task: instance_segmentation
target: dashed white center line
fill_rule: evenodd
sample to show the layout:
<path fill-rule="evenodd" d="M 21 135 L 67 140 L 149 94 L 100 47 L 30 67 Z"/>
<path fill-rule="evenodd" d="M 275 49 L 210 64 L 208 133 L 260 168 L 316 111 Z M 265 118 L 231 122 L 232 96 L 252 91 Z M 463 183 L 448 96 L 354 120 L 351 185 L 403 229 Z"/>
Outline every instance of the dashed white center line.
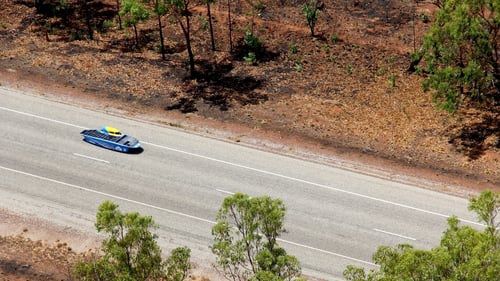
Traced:
<path fill-rule="evenodd" d="M 184 213 L 169 209 L 153 205 L 139 201 L 115 195 L 92 189 L 69 183 L 64 182 L 57 180 L 41 176 L 18 170 L 2 166 L 0 166 L 0 170 L 4 170 L 19 174 L 62 185 L 72 188 L 92 193 L 111 198 L 135 204 L 166 212 L 172 214 L 203 222 L 213 225 L 217 223 L 214 221 L 202 218 Z M 371 262 L 366 261 L 329 251 L 317 248 L 310 246 L 287 240 L 281 239 L 277 239 L 282 242 L 293 245 L 307 249 L 342 258 L 372 266 L 379 266 Z"/>
<path fill-rule="evenodd" d="M 220 189 L 215 189 L 215 190 L 220 192 L 223 193 L 231 195 L 233 195 L 236 193 L 228 191 L 227 191 Z"/>
<path fill-rule="evenodd" d="M 260 169 L 215 158 L 182 150 L 162 145 L 152 143 L 145 141 L 141 141 L 141 143 L 155 147 L 164 149 L 203 159 L 204 159 L 244 169 L 289 180 L 333 191 L 338 192 L 365 199 L 399 207 L 436 216 L 447 218 L 451 217 L 450 215 L 424 209 L 396 202 L 351 191 L 327 185 L 317 183 L 289 176 Z M 84 128 L 84 127 L 66 122 L 60 121 L 45 117 L 33 114 L 11 109 L 0 106 L 0 110 L 3 110 L 20 114 L 44 120 L 61 124 L 78 128 Z M 462 218 L 458 218 L 463 222 L 484 227 L 484 224 Z"/>
<path fill-rule="evenodd" d="M 96 158 L 80 154 L 77 153 L 73 153 L 73 155 L 84 158 L 90 159 L 96 161 L 105 163 L 109 164 L 110 163 L 109 161 Z"/>
<path fill-rule="evenodd" d="M 414 241 L 418 240 L 416 239 L 411 237 L 398 234 L 382 230 L 375 228 L 372 230 L 383 233 L 390 235 L 396 236 L 402 238 Z"/>

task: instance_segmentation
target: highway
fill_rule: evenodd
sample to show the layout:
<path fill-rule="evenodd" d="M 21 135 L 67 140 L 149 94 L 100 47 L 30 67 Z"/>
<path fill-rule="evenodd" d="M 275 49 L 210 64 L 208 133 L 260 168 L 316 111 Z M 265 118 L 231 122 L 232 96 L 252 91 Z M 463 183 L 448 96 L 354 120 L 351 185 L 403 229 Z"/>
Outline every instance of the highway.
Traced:
<path fill-rule="evenodd" d="M 279 243 L 302 262 L 304 274 L 328 280 L 342 280 L 342 272 L 348 264 L 373 268 L 371 256 L 379 245 L 394 245 L 400 243 L 409 243 L 421 248 L 430 248 L 438 244 L 448 216 L 456 215 L 467 224 L 477 226 L 475 216 L 467 210 L 467 199 L 452 196 L 359 173 L 253 149 L 233 143 L 208 138 L 163 126 L 89 110 L 0 87 L 0 208 L 38 217 L 61 225 L 92 232 L 96 208 L 103 200 L 114 200 L 126 211 L 138 211 L 152 216 L 159 225 L 160 243 L 165 250 L 182 245 L 191 247 L 195 258 L 208 264 L 215 260 L 209 248 L 211 241 L 211 229 L 218 209 L 224 197 L 236 192 L 243 192 L 252 196 L 267 195 L 283 199 L 287 207 L 286 231 Z M 144 147 L 144 153 L 132 155 L 119 153 L 94 146 L 82 141 L 80 131 L 85 128 L 95 128 L 102 125 L 111 125 L 139 139 Z"/>

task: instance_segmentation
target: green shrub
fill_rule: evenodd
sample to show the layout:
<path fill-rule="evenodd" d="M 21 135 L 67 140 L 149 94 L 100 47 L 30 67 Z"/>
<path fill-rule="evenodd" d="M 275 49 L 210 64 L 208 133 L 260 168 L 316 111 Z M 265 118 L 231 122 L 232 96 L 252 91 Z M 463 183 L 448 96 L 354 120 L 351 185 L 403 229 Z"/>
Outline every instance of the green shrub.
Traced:
<path fill-rule="evenodd" d="M 303 65 L 301 61 L 295 61 L 294 66 L 294 70 L 298 72 L 302 72 L 303 70 Z"/>
<path fill-rule="evenodd" d="M 183 281 L 187 277 L 189 269 L 191 268 L 190 259 L 190 254 L 191 252 L 189 248 L 185 247 L 179 247 L 172 250 L 171 254 L 168 258 L 165 265 L 166 267 L 166 281 Z"/>
<path fill-rule="evenodd" d="M 331 34 L 330 41 L 334 44 L 338 43 L 340 41 L 340 37 L 339 39 L 338 35 L 334 34 L 332 36 Z"/>
<path fill-rule="evenodd" d="M 245 62 L 249 64 L 254 65 L 256 64 L 257 60 L 256 54 L 254 52 L 250 52 L 247 54 L 248 55 L 243 58 Z"/>
<path fill-rule="evenodd" d="M 244 43 L 245 45 L 249 50 L 256 51 L 260 50 L 262 46 L 262 42 L 260 40 L 257 36 L 255 36 L 253 32 L 249 30 L 248 29 L 245 33 L 244 38 Z"/>

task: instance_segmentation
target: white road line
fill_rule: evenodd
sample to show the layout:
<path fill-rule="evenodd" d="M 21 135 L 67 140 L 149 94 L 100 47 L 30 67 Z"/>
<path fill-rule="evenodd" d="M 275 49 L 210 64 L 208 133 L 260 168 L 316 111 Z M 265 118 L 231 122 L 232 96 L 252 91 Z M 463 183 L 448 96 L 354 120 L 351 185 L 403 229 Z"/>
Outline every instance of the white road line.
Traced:
<path fill-rule="evenodd" d="M 186 217 L 197 220 L 205 222 L 212 224 L 215 224 L 215 222 L 201 218 L 182 213 L 172 210 L 152 205 L 138 201 L 119 196 L 114 195 L 106 193 L 92 189 L 83 187 L 76 185 L 52 179 L 21 171 L 1 166 L 0 165 L 0 169 L 2 169 L 24 175 L 51 182 L 63 185 L 77 189 L 93 193 L 112 198 L 144 206 L 163 211 L 173 214 Z"/>
<path fill-rule="evenodd" d="M 77 153 L 73 153 L 73 155 L 89 159 L 96 161 L 107 163 L 109 164 L 110 163 L 109 161 L 96 158 L 80 154 Z"/>
<path fill-rule="evenodd" d="M 436 212 L 423 209 L 399 203 L 366 195 L 337 188 L 304 180 L 280 174 L 259 169 L 218 159 L 189 152 L 177 149 L 155 144 L 143 141 L 141 141 L 142 143 L 172 151 L 185 154 L 204 159 L 225 164 L 232 166 L 241 168 L 257 172 L 282 178 L 289 180 L 298 182 L 322 188 L 347 194 L 371 200 L 408 209 L 438 216 L 446 218 L 450 218 L 450 215 L 443 214 Z M 485 226 L 483 224 L 468 220 L 459 218 L 461 221 L 481 226 Z"/>
<path fill-rule="evenodd" d="M 416 241 L 417 239 L 411 237 L 398 234 L 382 230 L 375 228 L 372 230 L 379 232 L 395 236 L 402 238 L 408 239 L 409 240 Z"/>
<path fill-rule="evenodd" d="M 327 254 L 339 257 L 353 261 L 365 264 L 372 266 L 377 266 L 378 268 L 378 265 L 367 261 L 361 260 L 343 255 L 325 250 L 324 250 L 317 248 L 294 242 L 278 238 L 278 239 L 275 240 L 285 243 L 305 248 Z"/>
<path fill-rule="evenodd" d="M 86 129 L 85 127 L 57 120 L 41 116 L 28 113 L 11 109 L 3 107 L 0 106 L 0 109 L 16 113 L 23 115 L 40 119 L 44 120 L 61 124 L 69 126 L 74 127 L 81 129 Z"/>
<path fill-rule="evenodd" d="M 55 183 L 59 184 L 80 190 L 101 195 L 107 197 L 120 200 L 127 202 L 132 203 L 143 206 L 162 211 L 169 213 L 204 222 L 212 225 L 216 224 L 216 222 L 191 215 L 172 210 L 149 204 L 138 201 L 115 195 L 76 185 L 56 180 L 41 176 L 2 166 L 0 166 L 0 170 L 1 169 L 12 172 Z M 370 262 L 365 261 L 343 255 L 329 251 L 313 247 L 283 239 L 278 239 L 279 241 L 311 250 L 316 251 L 334 256 L 369 265 L 378 266 Z"/>
<path fill-rule="evenodd" d="M 296 178 L 280 174 L 259 169 L 214 158 L 193 153 L 173 148 L 144 141 L 141 141 L 141 143 L 160 148 L 196 157 L 237 167 L 253 171 L 286 179 L 322 188 L 355 196 L 387 204 L 420 212 L 447 218 L 451 216 L 440 213 L 419 208 L 383 199 L 362 194 L 341 189 Z M 86 128 L 81 126 L 68 123 L 32 114 L 20 111 L 10 109 L 0 106 L 0 109 L 32 117 L 41 119 L 66 125 L 78 128 Z M 480 226 L 486 226 L 480 223 L 460 218 L 459 219 L 464 222 Z"/>
<path fill-rule="evenodd" d="M 215 190 L 220 192 L 223 193 L 231 195 L 233 195 L 236 193 L 228 191 L 227 191 L 220 189 L 215 189 Z"/>

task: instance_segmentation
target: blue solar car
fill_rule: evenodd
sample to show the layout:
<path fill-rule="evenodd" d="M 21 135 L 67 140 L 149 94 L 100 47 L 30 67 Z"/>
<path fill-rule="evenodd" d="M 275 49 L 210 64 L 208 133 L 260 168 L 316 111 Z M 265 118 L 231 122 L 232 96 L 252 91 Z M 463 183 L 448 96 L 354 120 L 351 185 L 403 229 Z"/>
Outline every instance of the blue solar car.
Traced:
<path fill-rule="evenodd" d="M 126 153 L 130 152 L 134 152 L 140 150 L 141 148 L 140 142 L 135 138 L 131 136 L 123 134 L 118 129 L 108 126 L 106 126 L 99 129 L 82 130 L 81 134 L 83 135 L 83 140 L 89 143 L 113 150 Z"/>

